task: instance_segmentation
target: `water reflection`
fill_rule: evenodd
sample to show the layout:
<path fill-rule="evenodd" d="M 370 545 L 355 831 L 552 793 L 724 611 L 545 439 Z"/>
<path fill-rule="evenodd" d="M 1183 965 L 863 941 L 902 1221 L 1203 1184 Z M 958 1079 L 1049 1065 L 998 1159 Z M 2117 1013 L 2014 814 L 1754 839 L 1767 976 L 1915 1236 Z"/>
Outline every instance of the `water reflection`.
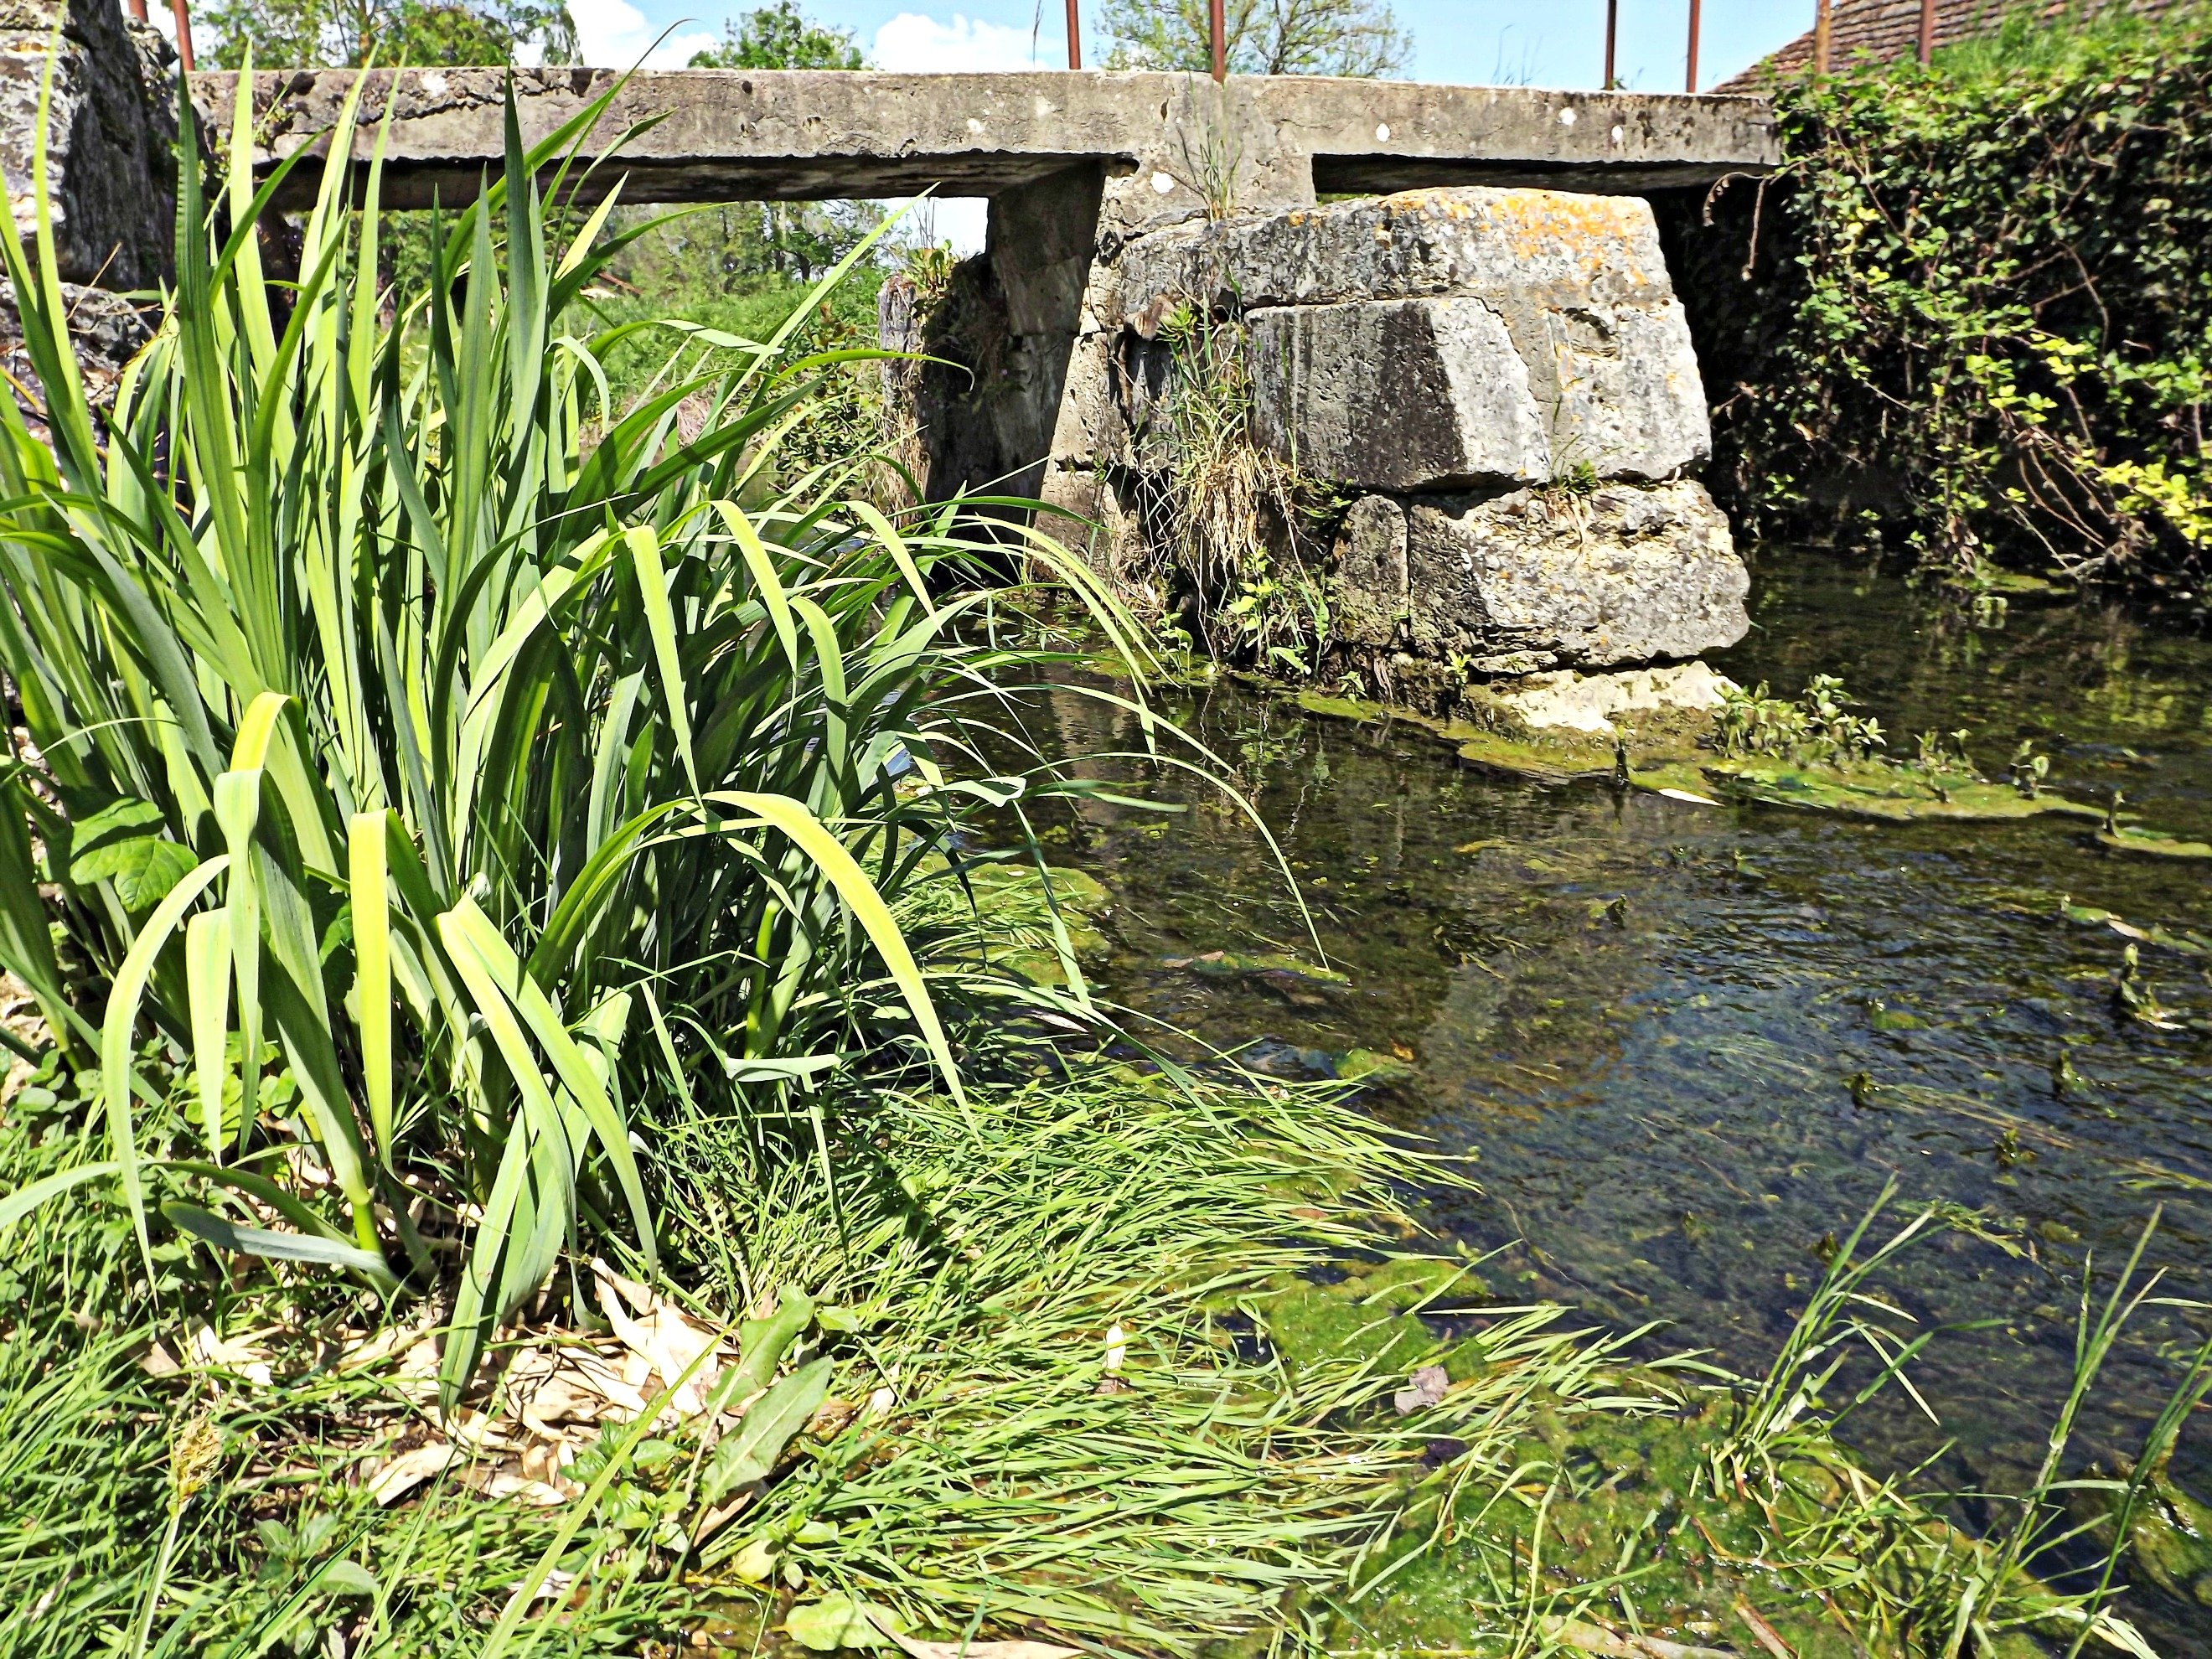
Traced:
<path fill-rule="evenodd" d="M 2194 1028 L 2160 1032 L 2115 1017 L 2110 992 L 2124 941 L 2107 927 L 2063 919 L 2063 896 L 2135 922 L 2212 933 L 2212 898 L 2198 870 L 2109 859 L 2060 820 L 1984 828 L 1869 826 L 1773 810 L 1709 809 L 1587 785 L 1542 787 L 1473 773 L 1424 735 L 1310 720 L 1283 705 L 1224 689 L 1182 711 L 1236 773 L 1274 830 L 1343 988 L 1282 974 L 1194 971 L 1189 959 L 1209 952 L 1314 954 L 1268 847 L 1231 803 L 1168 776 L 1158 790 L 1188 809 L 1169 819 L 1101 804 L 1054 832 L 1115 889 L 1120 950 L 1109 987 L 1134 1008 L 1223 1043 L 1266 1040 L 1269 1064 L 1312 1066 L 1355 1048 L 1412 1056 L 1416 1074 L 1376 1109 L 1474 1162 L 1480 1195 L 1439 1200 L 1439 1223 L 1489 1249 L 1498 1288 L 1564 1298 L 1620 1323 L 1665 1320 L 1675 1346 L 1710 1347 L 1740 1369 L 1764 1364 L 1820 1269 L 1820 1254 L 1894 1176 L 1910 1200 L 1942 1200 L 1978 1214 L 1913 1260 L 1908 1305 L 1928 1322 L 1992 1324 L 1939 1340 L 1919 1374 L 1940 1429 L 1893 1401 L 1856 1431 L 1884 1460 L 1917 1462 L 1950 1442 L 1954 1480 L 2023 1483 L 2069 1366 L 2073 1297 L 2085 1257 L 2116 1266 L 2155 1206 L 2166 1214 L 2153 1254 L 2178 1296 L 2212 1291 L 2212 985 L 2204 962 L 2154 949 L 2144 958 L 2161 1000 Z M 2024 737 L 2053 755 L 2055 785 L 2094 798 L 2118 782 L 2159 828 L 2212 833 L 2212 647 L 2111 611 L 2021 604 L 1991 629 L 1895 582 L 1811 557 L 1774 562 L 1759 574 L 1755 633 L 1719 666 L 1793 694 L 1814 672 L 1838 672 L 1904 750 L 1918 730 L 1971 728 L 1977 757 L 1994 772 Z M 2108 1375 L 2088 1450 L 2132 1442 L 2163 1395 L 2200 1316 L 2171 1309 L 2148 1318 Z M 1071 746 L 1134 746 L 1112 715 L 1070 702 L 1062 711 Z M 2207 1434 L 2188 1437 L 2177 1469 L 2212 1487 Z"/>

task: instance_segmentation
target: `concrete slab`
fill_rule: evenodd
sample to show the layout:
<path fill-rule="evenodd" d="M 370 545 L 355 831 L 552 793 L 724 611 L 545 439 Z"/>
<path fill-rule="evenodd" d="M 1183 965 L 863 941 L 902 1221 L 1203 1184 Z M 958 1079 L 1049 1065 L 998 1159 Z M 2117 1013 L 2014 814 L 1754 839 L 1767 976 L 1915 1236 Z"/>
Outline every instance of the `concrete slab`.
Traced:
<path fill-rule="evenodd" d="M 937 185 L 946 194 L 994 196 L 1085 164 L 1139 186 L 1109 191 L 1104 231 L 1128 231 L 1201 213 L 1226 198 L 1244 210 L 1307 204 L 1320 192 L 1363 192 L 1445 185 L 1542 183 L 1583 191 L 1633 192 L 1770 169 L 1778 158 L 1770 105 L 1759 97 L 1583 93 L 1303 76 L 1233 77 L 1224 86 L 1177 74 L 1051 71 L 922 75 L 872 72 L 698 70 L 634 72 L 559 68 L 515 71 L 519 116 L 526 142 L 551 132 L 619 80 L 622 85 L 593 137 L 599 148 L 647 121 L 587 188 L 603 189 L 626 175 L 625 199 L 666 202 L 900 195 Z M 503 70 L 370 71 L 355 160 L 365 162 L 387 106 L 393 116 L 385 173 L 389 205 L 465 201 L 501 162 Z M 254 77 L 253 104 L 264 165 L 322 143 L 356 71 L 264 71 Z M 236 76 L 210 71 L 193 76 L 193 100 L 212 135 L 228 130 Z M 312 163 L 295 172 L 288 204 L 312 194 L 319 172 Z"/>

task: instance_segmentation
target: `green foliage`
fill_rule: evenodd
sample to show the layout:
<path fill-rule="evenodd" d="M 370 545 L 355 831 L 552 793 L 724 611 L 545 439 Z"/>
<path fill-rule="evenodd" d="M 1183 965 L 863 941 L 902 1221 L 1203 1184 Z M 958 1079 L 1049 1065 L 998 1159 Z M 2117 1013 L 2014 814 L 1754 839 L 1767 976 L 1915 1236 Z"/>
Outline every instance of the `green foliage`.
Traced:
<path fill-rule="evenodd" d="M 1163 319 L 1158 337 L 1170 362 L 1170 391 L 1153 419 L 1170 464 L 1163 487 L 1146 507 L 1162 527 L 1168 566 L 1159 575 L 1170 594 L 1196 597 L 1196 629 L 1209 653 L 1304 679 L 1315 672 L 1332 629 L 1326 586 L 1307 568 L 1316 524 L 1340 510 L 1338 503 L 1258 441 L 1252 430 L 1251 371 L 1243 330 L 1185 304 Z"/>
<path fill-rule="evenodd" d="M 422 286 L 383 301 L 375 193 L 357 214 L 332 173 L 301 228 L 301 279 L 282 296 L 261 270 L 246 109 L 227 176 L 228 235 L 185 166 L 175 292 L 102 431 L 78 381 L 43 218 L 36 266 L 12 234 L 2 244 L 43 397 L 45 434 L 0 399 L 0 650 L 33 745 L 0 781 L 0 959 L 35 990 L 61 1042 L 102 1065 L 101 1113 L 125 1209 L 149 1263 L 165 1221 L 223 1248 L 342 1267 L 384 1289 L 436 1276 L 424 1228 L 470 1236 L 444 1374 L 449 1396 L 470 1376 L 479 1346 L 587 1224 L 653 1260 L 655 1241 L 638 1150 L 671 1098 L 784 1122 L 841 1066 L 961 1087 L 934 998 L 889 908 L 965 817 L 1058 787 L 1049 766 L 988 784 L 953 782 L 1006 723 L 988 688 L 1024 659 L 966 634 L 967 617 L 995 602 L 991 548 L 949 507 L 897 527 L 849 491 L 871 457 L 795 459 L 785 448 L 835 372 L 875 352 L 793 346 L 828 282 L 763 342 L 731 342 L 702 365 L 680 344 L 647 398 L 612 407 L 599 359 L 625 331 L 592 332 L 577 304 L 620 241 L 545 208 L 537 189 L 601 104 L 526 153 L 509 104 L 504 177 L 434 234 Z M 136 1057 L 144 1018 L 198 1095 L 201 1158 L 179 1164 L 141 1144 L 156 1090 Z M 84 975 L 65 980 L 47 923 L 57 918 Z M 295 1094 L 290 1108 L 259 1058 L 273 1042 Z"/>
<path fill-rule="evenodd" d="M 235 70 L 246 61 L 290 67 L 352 66 L 374 59 L 386 64 L 453 66 L 507 64 L 523 46 L 535 46 L 545 64 L 577 62 L 578 46 L 574 21 L 561 0 L 225 0 L 197 14 L 210 65 Z"/>
<path fill-rule="evenodd" d="M 2199 117 L 2212 95 L 2212 8 L 2190 4 L 2153 23 L 2109 7 L 2092 21 L 2023 11 L 1993 35 L 1940 54 L 1934 66 L 1857 64 L 1778 88 L 1778 111 L 1787 163 L 1773 187 L 1734 192 L 1735 221 L 1756 239 L 1747 269 L 1764 273 L 1753 289 L 1713 273 L 1749 315 L 1715 325 L 1717 378 L 1737 387 L 1723 409 L 1721 438 L 1735 453 L 1736 508 L 1777 528 L 1805 521 L 1808 493 L 1903 534 L 1932 567 L 1971 576 L 1985 556 L 2022 559 L 2078 577 L 2148 577 L 2203 568 L 2212 534 L 2212 478 L 2203 443 L 2208 363 L 2212 363 L 2212 275 L 2201 253 L 2212 233 L 2212 132 Z"/>
<path fill-rule="evenodd" d="M 792 0 L 777 0 L 775 5 L 760 7 L 746 14 L 742 21 L 726 21 L 722 44 L 694 53 L 688 66 L 704 69 L 801 69 L 858 70 L 866 64 L 850 31 L 817 23 L 803 14 Z"/>
<path fill-rule="evenodd" d="M 1714 717 L 1718 744 L 1723 755 L 1786 757 L 1800 761 L 1864 762 L 1887 742 L 1876 720 L 1848 713 L 1849 698 L 1839 678 L 1815 674 L 1796 702 L 1771 698 L 1765 683 L 1750 691 L 1731 685 L 1726 688 Z"/>
<path fill-rule="evenodd" d="M 1312 74 L 1357 76 L 1385 76 L 1401 70 L 1412 57 L 1412 36 L 1399 27 L 1389 5 L 1378 0 L 1226 0 L 1224 33 L 1229 72 L 1238 74 Z M 1209 10 L 1205 0 L 1178 0 L 1165 7 L 1141 0 L 1103 0 L 1096 26 L 1110 44 L 1106 66 L 1110 69 L 1177 70 L 1207 75 L 1212 64 Z"/>

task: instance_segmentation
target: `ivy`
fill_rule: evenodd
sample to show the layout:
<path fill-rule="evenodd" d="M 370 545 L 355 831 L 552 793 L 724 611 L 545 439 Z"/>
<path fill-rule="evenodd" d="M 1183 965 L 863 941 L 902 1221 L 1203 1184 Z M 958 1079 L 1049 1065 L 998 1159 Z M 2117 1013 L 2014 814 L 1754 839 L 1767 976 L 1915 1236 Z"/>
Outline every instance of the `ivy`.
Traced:
<path fill-rule="evenodd" d="M 2197 3 L 2154 24 L 2134 19 L 2012 22 L 1993 37 L 1939 56 L 1933 66 L 1857 64 L 1780 85 L 1775 100 L 1785 164 L 1773 180 L 1727 184 L 1723 210 L 1747 235 L 1724 240 L 1743 271 L 1684 288 L 1725 291 L 1706 323 L 1723 387 L 1717 431 L 1735 512 L 1754 532 L 1803 534 L 1825 516 L 1832 526 L 1902 538 L 1929 568 L 1971 578 L 1996 559 L 2074 578 L 2190 586 L 2212 560 L 2212 482 L 2203 434 L 2208 366 L 2212 357 L 2212 7 Z M 1689 264 L 1712 264 L 1711 247 L 1685 251 Z"/>

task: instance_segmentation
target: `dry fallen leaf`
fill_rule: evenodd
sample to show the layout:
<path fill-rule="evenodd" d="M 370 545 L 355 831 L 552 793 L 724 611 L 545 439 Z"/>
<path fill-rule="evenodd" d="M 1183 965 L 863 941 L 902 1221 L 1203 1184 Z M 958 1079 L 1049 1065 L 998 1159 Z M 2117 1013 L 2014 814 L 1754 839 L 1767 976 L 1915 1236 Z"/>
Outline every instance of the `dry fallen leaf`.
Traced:
<path fill-rule="evenodd" d="M 493 1499 L 514 1498 L 535 1506 L 549 1507 L 565 1503 L 570 1494 L 560 1488 L 531 1478 L 505 1466 L 490 1468 L 473 1465 L 459 1477 L 460 1483 Z"/>
<path fill-rule="evenodd" d="M 266 1352 L 252 1340 L 252 1334 L 233 1339 L 219 1338 L 210 1325 L 203 1324 L 194 1332 L 191 1344 L 191 1356 L 196 1368 L 217 1368 L 232 1371 L 263 1389 L 271 1385 L 271 1373 Z"/>
<path fill-rule="evenodd" d="M 678 1306 L 594 1262 L 601 1309 L 625 1346 L 645 1367 L 624 1366 L 624 1381 L 639 1389 L 657 1373 L 664 1386 L 674 1382 L 703 1355 L 712 1355 L 720 1346 L 718 1336 L 691 1321 Z M 720 1365 L 711 1358 L 672 1395 L 668 1408 L 681 1417 L 696 1416 L 701 1410 Z"/>
<path fill-rule="evenodd" d="M 387 1507 L 421 1484 L 441 1474 L 464 1455 L 460 1448 L 448 1442 L 433 1441 L 383 1461 L 364 1482 L 380 1507 Z"/>
<path fill-rule="evenodd" d="M 1407 1416 L 1437 1405 L 1443 1400 L 1448 1390 L 1449 1379 L 1445 1369 L 1440 1365 L 1427 1365 L 1416 1370 L 1410 1379 L 1412 1386 L 1393 1395 L 1393 1406 L 1400 1416 Z"/>

